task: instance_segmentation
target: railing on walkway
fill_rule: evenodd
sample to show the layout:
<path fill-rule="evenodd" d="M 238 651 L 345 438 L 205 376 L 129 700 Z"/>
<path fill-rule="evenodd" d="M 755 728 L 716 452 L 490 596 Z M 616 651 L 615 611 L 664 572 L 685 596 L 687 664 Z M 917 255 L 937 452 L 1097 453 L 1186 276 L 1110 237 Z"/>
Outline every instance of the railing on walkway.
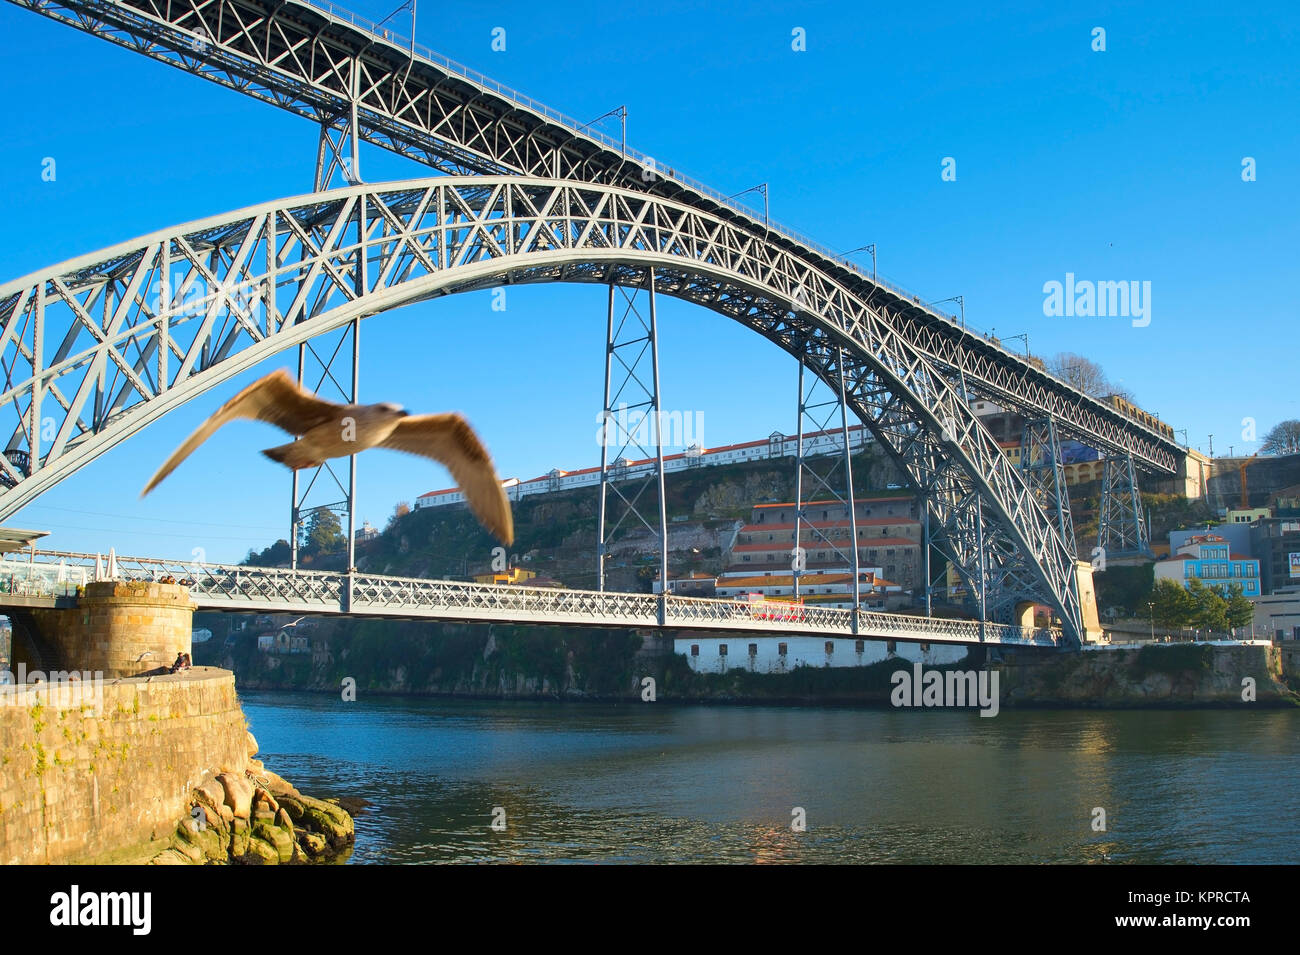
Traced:
<path fill-rule="evenodd" d="M 0 578 L 11 581 L 12 592 L 32 596 L 59 596 L 75 592 L 79 585 L 102 579 L 186 584 L 196 604 L 205 609 L 302 612 L 642 628 L 657 627 L 709 630 L 735 630 L 776 635 L 786 633 L 925 642 L 977 644 L 983 642 L 1006 645 L 1058 646 L 1060 633 L 972 621 L 861 611 L 855 631 L 852 610 L 770 602 L 515 586 L 318 571 L 254 567 L 84 553 L 35 550 L 0 558 Z"/>

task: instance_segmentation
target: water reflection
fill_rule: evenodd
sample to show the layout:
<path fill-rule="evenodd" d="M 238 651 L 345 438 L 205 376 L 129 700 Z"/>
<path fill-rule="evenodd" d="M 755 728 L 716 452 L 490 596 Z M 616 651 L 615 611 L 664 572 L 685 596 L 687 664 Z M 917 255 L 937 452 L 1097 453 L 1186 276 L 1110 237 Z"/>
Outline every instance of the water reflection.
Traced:
<path fill-rule="evenodd" d="M 1118 862 L 1294 862 L 1300 853 L 1293 827 L 1278 824 L 1296 808 L 1300 714 L 1283 710 L 1129 711 L 1004 711 L 992 720 L 959 712 L 646 705 L 509 704 L 382 698 L 351 703 L 309 694 L 247 693 L 243 701 L 266 763 L 311 794 L 362 796 L 373 804 L 358 820 L 354 862 L 845 862 L 849 863 Z M 790 831 L 793 808 L 806 810 L 807 832 Z M 495 807 L 505 810 L 505 831 L 492 831 Z M 1098 807 L 1106 811 L 1106 831 L 1091 827 Z"/>

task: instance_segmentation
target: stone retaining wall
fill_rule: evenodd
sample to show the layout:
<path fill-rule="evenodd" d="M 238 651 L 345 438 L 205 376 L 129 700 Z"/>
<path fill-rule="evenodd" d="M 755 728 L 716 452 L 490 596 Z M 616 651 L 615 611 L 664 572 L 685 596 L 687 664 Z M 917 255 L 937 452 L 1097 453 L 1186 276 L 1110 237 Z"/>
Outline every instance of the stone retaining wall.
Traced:
<path fill-rule="evenodd" d="M 88 583 L 75 609 L 35 610 L 31 614 L 45 643 L 52 649 L 60 668 L 100 671 L 107 677 L 129 677 L 170 665 L 179 653 L 190 653 L 194 605 L 184 585 L 129 581 Z"/>
<path fill-rule="evenodd" d="M 210 776 L 225 771 L 243 775 L 249 763 L 249 732 L 237 699 L 233 672 L 206 667 L 166 676 L 102 681 L 96 701 L 94 680 L 78 695 L 62 695 L 49 684 L 0 685 L 0 864 L 102 861 L 144 862 L 168 846 L 178 820 L 188 811 L 191 791 Z"/>

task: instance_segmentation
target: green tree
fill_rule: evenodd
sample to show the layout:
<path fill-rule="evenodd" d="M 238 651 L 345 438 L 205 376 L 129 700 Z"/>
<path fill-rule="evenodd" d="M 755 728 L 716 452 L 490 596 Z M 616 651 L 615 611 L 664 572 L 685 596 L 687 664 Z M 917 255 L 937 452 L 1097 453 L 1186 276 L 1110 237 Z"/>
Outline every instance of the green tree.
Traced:
<path fill-rule="evenodd" d="M 1244 596 L 1242 586 L 1238 584 L 1232 584 L 1229 588 L 1229 595 L 1227 601 L 1227 622 L 1233 628 L 1245 627 L 1250 626 L 1254 616 L 1254 604 Z"/>
<path fill-rule="evenodd" d="M 1221 632 L 1228 630 L 1227 601 L 1216 589 L 1204 585 L 1199 579 L 1193 578 L 1189 584 L 1188 591 L 1194 602 L 1195 608 L 1191 624 L 1198 628 Z"/>
<path fill-rule="evenodd" d="M 1173 581 L 1165 579 L 1156 582 L 1147 600 L 1142 603 L 1142 607 L 1151 617 L 1154 624 L 1168 628 L 1182 628 L 1190 625 L 1197 610 L 1197 603 L 1188 591 Z"/>
<path fill-rule="evenodd" d="M 247 557 L 244 562 L 245 565 L 266 567 L 287 566 L 291 558 L 291 550 L 288 540 L 280 539 L 260 552 L 250 549 Z"/>
<path fill-rule="evenodd" d="M 306 524 L 306 539 L 304 549 L 304 554 L 313 555 L 337 553 L 344 548 L 346 541 L 337 515 L 327 507 L 312 511 Z"/>

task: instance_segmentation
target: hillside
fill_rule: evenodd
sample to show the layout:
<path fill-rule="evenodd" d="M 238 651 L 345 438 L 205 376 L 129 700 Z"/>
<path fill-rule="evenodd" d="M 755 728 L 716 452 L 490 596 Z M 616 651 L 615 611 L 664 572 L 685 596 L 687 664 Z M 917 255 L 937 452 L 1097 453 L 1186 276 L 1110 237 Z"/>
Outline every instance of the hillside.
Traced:
<path fill-rule="evenodd" d="M 792 458 L 705 467 L 666 475 L 669 522 L 669 567 L 672 574 L 698 571 L 717 574 L 739 524 L 748 520 L 753 504 L 793 500 L 795 471 Z M 378 537 L 357 545 L 357 569 L 373 573 L 428 578 L 456 577 L 488 572 L 497 542 L 482 529 L 462 504 L 396 513 Z M 511 562 L 578 589 L 594 589 L 599 488 L 593 487 L 527 497 L 513 504 L 516 539 L 509 555 Z M 622 532 L 612 543 L 607 569 L 608 589 L 647 592 L 657 567 L 657 536 L 631 517 L 622 524 Z M 873 445 L 853 457 L 853 468 L 858 494 L 876 492 L 903 481 L 901 475 L 880 449 Z M 339 537 L 327 552 L 305 555 L 299 565 L 309 569 L 344 569 L 345 558 Z M 288 545 L 282 544 L 250 557 L 250 564 L 283 564 Z M 607 521 L 612 525 L 619 519 L 621 502 L 611 493 Z M 655 521 L 653 487 L 640 497 L 651 506 L 647 519 Z M 640 484 L 630 481 L 631 495 Z"/>

